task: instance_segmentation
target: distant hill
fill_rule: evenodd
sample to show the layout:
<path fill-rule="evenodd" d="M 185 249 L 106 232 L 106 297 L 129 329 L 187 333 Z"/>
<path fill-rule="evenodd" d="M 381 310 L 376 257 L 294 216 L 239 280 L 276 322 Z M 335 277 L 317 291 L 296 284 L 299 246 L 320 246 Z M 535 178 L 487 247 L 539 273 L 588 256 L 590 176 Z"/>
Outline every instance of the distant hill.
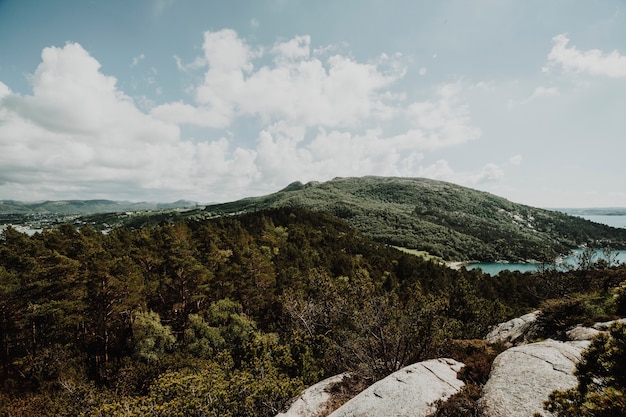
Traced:
<path fill-rule="evenodd" d="M 368 236 L 380 242 L 427 251 L 432 254 L 451 260 L 512 261 L 537 260 L 549 260 L 580 245 L 609 246 L 626 249 L 626 230 L 613 228 L 559 212 L 513 203 L 501 197 L 446 182 L 417 178 L 371 177 L 339 178 L 327 182 L 293 183 L 276 193 L 261 197 L 249 198 L 229 203 L 210 205 L 204 209 L 209 216 L 229 215 L 282 207 L 298 207 L 330 213 L 345 220 Z"/>
<path fill-rule="evenodd" d="M 113 213 L 129 211 L 135 211 L 154 210 L 178 208 L 195 207 L 197 203 L 185 200 L 181 200 L 171 203 L 135 202 L 103 200 L 67 200 L 35 202 L 25 202 L 10 200 L 0 200 L 0 214 L 52 214 L 75 215 L 83 215 L 101 213 Z"/>
<path fill-rule="evenodd" d="M 598 215 L 609 216 L 626 216 L 626 207 L 611 207 L 609 208 L 572 208 L 554 209 L 556 210 L 564 212 L 568 214 L 579 216 L 589 215 L 593 215 L 598 216 Z"/>

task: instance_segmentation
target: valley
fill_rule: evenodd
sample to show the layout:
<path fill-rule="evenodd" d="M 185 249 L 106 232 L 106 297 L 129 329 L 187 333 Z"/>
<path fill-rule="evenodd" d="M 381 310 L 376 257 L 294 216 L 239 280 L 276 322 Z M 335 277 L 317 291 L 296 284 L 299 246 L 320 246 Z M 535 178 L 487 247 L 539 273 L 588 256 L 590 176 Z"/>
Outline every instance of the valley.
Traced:
<path fill-rule="evenodd" d="M 303 390 L 331 377 L 346 383 L 329 388 L 334 395 L 322 413 L 293 416 L 372 414 L 380 394 L 401 408 L 410 401 L 396 386 L 398 375 L 412 375 L 418 385 L 435 366 L 455 386 L 433 396 L 418 415 L 495 417 L 511 403 L 498 391 L 509 377 L 491 378 L 494 369 L 503 369 L 502 360 L 519 352 L 542 352 L 528 368 L 546 381 L 539 392 L 525 390 L 533 411 L 541 411 L 545 399 L 554 409 L 582 398 L 580 393 L 561 390 L 542 369 L 563 351 L 569 387 L 576 387 L 574 356 L 593 355 L 582 348 L 595 345 L 598 352 L 623 336 L 623 329 L 605 324 L 626 317 L 626 266 L 609 252 L 608 262 L 594 252 L 593 247 L 623 248 L 626 231 L 565 214 L 516 204 L 496 196 L 447 183 L 421 179 L 368 177 L 335 179 L 326 183 L 294 184 L 271 195 L 217 205 L 153 208 L 107 212 L 119 202 L 51 203 L 21 211 L 2 215 L 7 223 L 0 232 L 0 415 L 101 417 L 226 415 L 284 417 Z M 469 259 L 520 261 L 552 257 L 577 249 L 577 258 L 567 267 L 544 267 L 526 272 L 504 270 L 489 274 L 462 263 Z M 594 378 L 608 368 L 612 377 L 622 365 L 621 356 L 610 356 L 595 369 L 580 369 Z M 531 313 L 534 324 L 514 340 L 509 338 L 509 329 Z M 603 391 L 590 387 L 591 401 L 602 401 L 621 411 Z M 607 386 L 622 393 L 621 380 L 607 379 Z M 495 330 L 504 328 L 504 336 L 491 336 Z M 528 385 L 520 375 L 519 386 Z"/>

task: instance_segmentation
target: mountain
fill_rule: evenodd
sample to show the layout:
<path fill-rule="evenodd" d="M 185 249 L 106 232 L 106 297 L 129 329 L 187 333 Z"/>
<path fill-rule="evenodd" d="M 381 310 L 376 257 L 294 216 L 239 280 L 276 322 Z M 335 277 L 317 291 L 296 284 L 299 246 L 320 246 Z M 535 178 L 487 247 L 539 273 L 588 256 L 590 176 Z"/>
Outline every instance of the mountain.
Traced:
<path fill-rule="evenodd" d="M 0 200 L 0 214 L 51 214 L 82 215 L 100 213 L 109 213 L 129 211 L 137 211 L 167 209 L 190 207 L 194 207 L 198 204 L 190 201 L 182 200 L 171 203 L 137 202 L 119 201 L 115 201 L 99 199 L 97 200 L 68 200 L 33 202 L 25 202 L 10 200 Z"/>
<path fill-rule="evenodd" d="M 572 208 L 554 209 L 556 210 L 564 212 L 568 214 L 579 216 L 589 215 L 593 215 L 598 216 L 598 215 L 609 216 L 626 216 L 626 207 L 608 207 L 606 208 Z"/>
<path fill-rule="evenodd" d="M 446 182 L 421 178 L 369 177 L 337 178 L 327 182 L 293 183 L 282 190 L 266 196 L 250 198 L 228 203 L 209 205 L 204 209 L 209 216 L 229 215 L 282 207 L 297 207 L 327 212 L 343 219 L 366 235 L 380 242 L 425 251 L 448 260 L 513 261 L 536 260 L 550 260 L 580 245 L 607 246 L 626 249 L 626 230 L 613 228 L 559 212 L 513 203 L 501 197 Z"/>

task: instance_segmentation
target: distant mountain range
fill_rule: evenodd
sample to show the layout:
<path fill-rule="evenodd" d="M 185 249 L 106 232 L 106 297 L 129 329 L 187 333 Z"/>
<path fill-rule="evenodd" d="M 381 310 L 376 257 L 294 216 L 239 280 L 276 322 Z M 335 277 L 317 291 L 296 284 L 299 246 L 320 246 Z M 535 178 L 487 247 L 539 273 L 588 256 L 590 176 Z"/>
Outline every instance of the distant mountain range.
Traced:
<path fill-rule="evenodd" d="M 573 215 L 583 216 L 587 215 L 592 216 L 626 216 L 626 208 L 622 207 L 611 207 L 609 208 L 567 208 L 553 209 L 560 211 Z"/>
<path fill-rule="evenodd" d="M 50 214 L 81 215 L 101 213 L 112 213 L 130 211 L 158 210 L 179 208 L 196 207 L 197 203 L 185 200 L 181 200 L 171 203 L 138 202 L 118 201 L 104 200 L 101 199 L 97 200 L 67 200 L 35 202 L 23 202 L 11 200 L 0 200 L 0 214 Z"/>
<path fill-rule="evenodd" d="M 213 216 L 228 215 L 281 207 L 298 207 L 328 212 L 344 220 L 375 240 L 399 246 L 423 250 L 446 259 L 491 261 L 498 260 L 518 261 L 533 260 L 549 260 L 580 245 L 609 246 L 626 249 L 626 229 L 617 229 L 557 211 L 536 208 L 511 202 L 501 197 L 446 182 L 419 178 L 361 177 L 357 178 L 338 178 L 327 182 L 293 183 L 277 193 L 223 204 L 210 205 L 205 208 L 207 214 Z"/>

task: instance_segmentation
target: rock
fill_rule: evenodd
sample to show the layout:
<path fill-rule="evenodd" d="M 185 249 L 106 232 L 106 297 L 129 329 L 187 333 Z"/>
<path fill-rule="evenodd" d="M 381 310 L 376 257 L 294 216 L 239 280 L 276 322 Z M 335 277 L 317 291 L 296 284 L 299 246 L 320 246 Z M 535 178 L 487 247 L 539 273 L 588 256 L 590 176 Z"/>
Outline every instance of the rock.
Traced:
<path fill-rule="evenodd" d="M 622 318 L 617 320 L 602 322 L 595 323 L 592 327 L 583 327 L 581 324 L 567 331 L 566 335 L 569 340 L 575 341 L 590 340 L 599 334 L 603 333 L 607 333 L 609 329 L 613 324 L 618 323 L 626 323 L 626 319 Z"/>
<path fill-rule="evenodd" d="M 611 321 L 595 323 L 593 326 L 594 329 L 601 331 L 608 331 L 611 326 L 612 325 L 616 323 L 626 323 L 626 317 L 621 319 Z"/>
<path fill-rule="evenodd" d="M 540 312 L 536 311 L 517 318 L 515 318 L 504 323 L 499 324 L 493 328 L 485 338 L 485 340 L 491 343 L 503 343 L 509 346 L 525 341 L 529 332 L 535 323 Z"/>
<path fill-rule="evenodd" d="M 426 416 L 436 410 L 435 403 L 439 400 L 444 400 L 456 393 L 463 387 L 464 383 L 457 379 L 457 372 L 465 365 L 452 359 L 435 359 L 408 366 L 373 384 L 332 413 L 329 417 L 371 417 L 406 416 L 417 417 Z"/>
<path fill-rule="evenodd" d="M 586 327 L 579 325 L 571 329 L 566 332 L 567 339 L 571 341 L 588 341 L 592 339 L 596 336 L 602 332 L 594 328 Z"/>
<path fill-rule="evenodd" d="M 330 412 L 328 405 L 332 397 L 329 388 L 336 384 L 341 383 L 343 379 L 350 374 L 344 373 L 326 379 L 308 388 L 296 399 L 285 413 L 280 413 L 275 417 L 314 417 L 326 415 Z"/>
<path fill-rule="evenodd" d="M 542 415 L 550 415 L 543 410 L 543 404 L 552 391 L 568 389 L 577 386 L 577 379 L 573 374 L 576 364 L 580 361 L 582 352 L 590 343 L 585 341 L 571 342 L 562 342 L 551 340 L 541 342 L 518 346 L 507 350 L 497 356 L 493 363 L 489 379 L 484 387 L 481 402 L 486 417 L 526 417 L 538 412 Z"/>

